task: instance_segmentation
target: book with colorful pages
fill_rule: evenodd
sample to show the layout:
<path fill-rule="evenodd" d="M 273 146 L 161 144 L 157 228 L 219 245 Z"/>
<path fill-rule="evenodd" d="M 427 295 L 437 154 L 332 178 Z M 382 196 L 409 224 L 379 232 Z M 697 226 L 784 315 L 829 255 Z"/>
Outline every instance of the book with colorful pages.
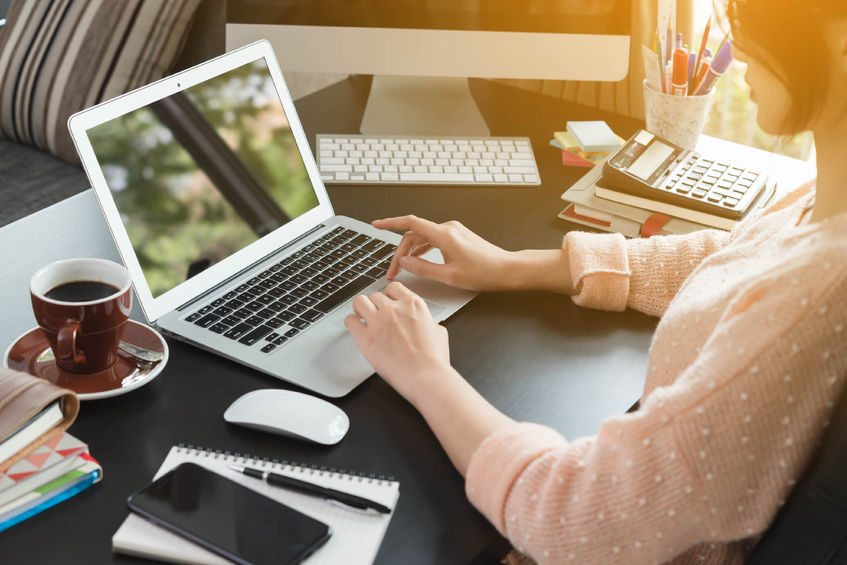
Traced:
<path fill-rule="evenodd" d="M 0 507 L 82 465 L 78 456 L 88 451 L 87 445 L 68 433 L 61 433 L 51 438 L 47 442 L 5 471 L 0 473 Z"/>
<path fill-rule="evenodd" d="M 0 508 L 0 533 L 5 530 L 44 511 L 68 499 L 85 490 L 102 479 L 102 466 L 86 452 L 75 457 L 82 462 L 80 466 L 45 484 Z"/>

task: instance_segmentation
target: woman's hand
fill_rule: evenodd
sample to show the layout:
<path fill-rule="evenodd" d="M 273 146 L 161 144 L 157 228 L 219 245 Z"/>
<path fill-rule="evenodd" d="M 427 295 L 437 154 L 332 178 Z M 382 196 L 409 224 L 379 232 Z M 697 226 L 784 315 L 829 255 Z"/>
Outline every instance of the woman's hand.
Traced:
<path fill-rule="evenodd" d="M 344 322 L 363 354 L 381 376 L 400 394 L 410 401 L 424 417 L 460 473 L 465 475 L 474 452 L 485 439 L 498 430 L 513 424 L 512 420 L 501 413 L 483 398 L 450 366 L 447 330 L 434 321 L 424 301 L 400 283 L 392 282 L 384 290 L 368 297 L 361 295 L 353 300 L 354 314 L 347 316 Z"/>
<path fill-rule="evenodd" d="M 450 365 L 448 336 L 445 328 L 434 321 L 424 300 L 400 283 L 392 282 L 381 292 L 377 292 L 369 296 L 360 295 L 353 300 L 354 313 L 345 318 L 345 325 L 355 339 L 360 350 L 381 377 L 403 396 L 414 403 L 421 387 L 426 387 L 432 378 L 440 378 L 452 372 Z"/>
<path fill-rule="evenodd" d="M 402 268 L 416 275 L 450 285 L 472 291 L 535 290 L 547 290 L 569 294 L 575 294 L 567 254 L 561 250 L 527 250 L 516 252 L 506 251 L 490 243 L 456 221 L 438 224 L 412 215 L 373 221 L 375 228 L 406 232 L 394 255 L 386 277 L 393 280 Z M 439 249 L 445 261 L 443 265 L 424 260 L 420 256 L 433 248 Z"/>
<path fill-rule="evenodd" d="M 402 268 L 414 274 L 453 286 L 474 291 L 506 290 L 511 288 L 508 275 L 511 270 L 509 266 L 514 255 L 486 241 L 458 222 L 454 221 L 438 224 L 413 216 L 406 216 L 373 221 L 376 228 L 406 232 L 394 256 L 387 274 L 389 279 L 394 279 Z M 418 257 L 432 248 L 438 248 L 446 261 L 443 265 L 430 262 Z"/>

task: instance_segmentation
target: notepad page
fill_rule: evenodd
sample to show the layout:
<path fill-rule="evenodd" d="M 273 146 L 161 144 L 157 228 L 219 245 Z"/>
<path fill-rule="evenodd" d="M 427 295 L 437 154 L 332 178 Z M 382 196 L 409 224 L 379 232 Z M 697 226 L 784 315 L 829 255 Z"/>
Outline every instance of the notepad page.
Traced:
<path fill-rule="evenodd" d="M 233 471 L 226 466 L 233 464 L 271 471 L 365 497 L 383 504 L 394 510 L 399 496 L 399 482 L 376 479 L 301 467 L 183 447 L 173 447 L 156 475 L 156 479 L 182 463 L 191 462 L 200 465 L 327 524 L 333 532 L 329 540 L 306 561 L 310 564 L 369 564 L 373 562 L 393 514 L 379 515 L 356 512 L 327 503 L 324 499 L 270 486 L 263 482 Z M 113 537 L 113 551 L 177 563 L 194 564 L 227 565 L 231 562 L 134 514 L 130 514 Z"/>

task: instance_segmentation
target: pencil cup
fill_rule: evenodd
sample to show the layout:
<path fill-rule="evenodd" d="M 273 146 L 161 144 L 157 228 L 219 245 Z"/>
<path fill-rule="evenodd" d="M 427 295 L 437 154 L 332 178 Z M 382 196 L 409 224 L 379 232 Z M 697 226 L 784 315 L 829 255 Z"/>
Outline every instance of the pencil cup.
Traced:
<path fill-rule="evenodd" d="M 707 94 L 696 96 L 680 96 L 662 93 L 655 90 L 644 80 L 644 97 L 646 124 L 647 130 L 664 138 L 686 149 L 694 150 L 704 127 L 712 101 L 714 89 L 710 90 Z"/>

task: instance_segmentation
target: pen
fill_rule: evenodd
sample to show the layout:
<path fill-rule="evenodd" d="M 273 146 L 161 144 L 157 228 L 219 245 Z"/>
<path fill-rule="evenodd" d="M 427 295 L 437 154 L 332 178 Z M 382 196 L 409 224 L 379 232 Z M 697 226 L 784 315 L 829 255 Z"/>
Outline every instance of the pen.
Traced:
<path fill-rule="evenodd" d="M 673 55 L 673 68 L 672 87 L 671 94 L 679 96 L 686 96 L 688 88 L 688 64 L 689 54 L 682 44 L 682 34 L 680 33 L 677 38 L 677 45 Z"/>
<path fill-rule="evenodd" d="M 733 41 L 727 40 L 718 51 L 714 58 L 710 67 L 705 76 L 697 88 L 695 95 L 704 94 L 710 90 L 718 79 L 722 76 L 729 66 L 732 60 L 731 46 Z"/>
<path fill-rule="evenodd" d="M 694 77 L 696 73 L 696 53 L 692 51 L 689 55 L 688 64 L 688 75 L 689 91 L 692 91 L 692 84 Z"/>
<path fill-rule="evenodd" d="M 265 481 L 269 485 L 290 490 L 304 494 L 321 497 L 330 502 L 340 503 L 345 506 L 360 510 L 374 510 L 385 515 L 391 512 L 389 508 L 377 502 L 355 495 L 275 473 L 236 465 L 227 465 L 231 469 L 247 476 Z"/>
<path fill-rule="evenodd" d="M 712 19 L 711 15 L 705 27 L 702 39 L 700 48 L 698 52 L 695 64 L 695 69 L 699 71 L 700 64 L 703 59 L 710 31 Z M 693 90 L 694 85 L 690 83 L 689 88 Z M 696 75 L 696 71 L 694 74 Z"/>
<path fill-rule="evenodd" d="M 699 87 L 711 67 L 712 57 L 707 55 L 703 59 L 701 63 L 699 71 L 694 81 L 694 88 L 691 92 L 691 96 L 698 95 Z"/>

